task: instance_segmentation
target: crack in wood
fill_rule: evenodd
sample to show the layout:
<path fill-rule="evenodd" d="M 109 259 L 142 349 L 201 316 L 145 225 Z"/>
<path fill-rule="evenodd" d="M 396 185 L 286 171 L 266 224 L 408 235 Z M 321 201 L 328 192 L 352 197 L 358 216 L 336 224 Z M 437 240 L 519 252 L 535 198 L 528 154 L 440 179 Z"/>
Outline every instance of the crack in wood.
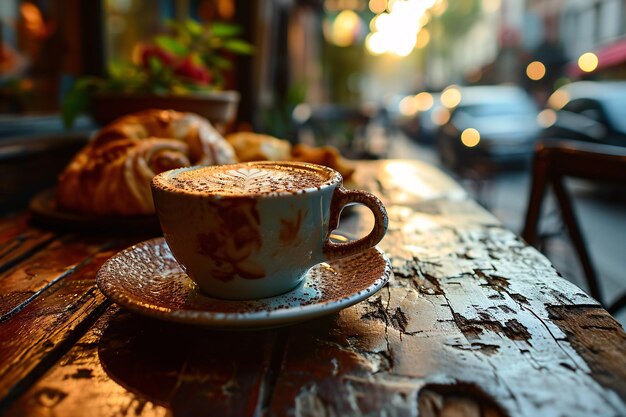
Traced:
<path fill-rule="evenodd" d="M 509 280 L 503 277 L 492 274 L 487 274 L 482 270 L 478 269 L 474 269 L 474 273 L 480 278 L 484 279 L 487 282 L 484 285 L 494 288 L 496 291 L 501 292 L 506 291 L 509 287 Z"/>
<path fill-rule="evenodd" d="M 477 351 L 483 353 L 487 355 L 492 355 L 498 352 L 501 347 L 498 345 L 479 342 L 472 342 L 469 346 L 461 344 L 451 344 L 447 345 L 456 349 L 468 351 Z"/>
<path fill-rule="evenodd" d="M 387 308 L 383 305 L 381 297 L 375 297 L 369 300 L 368 304 L 375 309 L 369 311 L 361 316 L 361 319 L 368 320 L 372 320 L 377 319 L 382 321 L 386 324 L 388 321 Z"/>
<path fill-rule="evenodd" d="M 402 333 L 406 333 L 406 327 L 408 323 L 408 318 L 401 308 L 397 307 L 394 312 L 390 319 L 391 326 Z"/>
<path fill-rule="evenodd" d="M 458 313 L 452 312 L 455 322 L 464 335 L 470 339 L 475 339 L 487 329 L 496 333 L 501 334 L 512 340 L 529 341 L 532 337 L 527 328 L 515 319 L 509 319 L 503 324 L 497 321 L 489 319 L 489 316 L 483 313 L 480 320 L 472 319 L 467 319 Z"/>
<path fill-rule="evenodd" d="M 420 292 L 424 292 L 430 295 L 443 295 L 444 293 L 441 287 L 438 279 L 434 276 L 428 273 L 420 271 L 421 276 L 431 285 L 424 291 L 420 290 Z"/>
<path fill-rule="evenodd" d="M 524 296 L 520 294 L 516 293 L 509 293 L 509 296 L 518 303 L 520 304 L 524 304 L 528 305 L 530 304 L 527 298 Z"/>
<path fill-rule="evenodd" d="M 413 335 L 421 332 L 407 332 L 406 329 L 410 319 L 400 306 L 396 307 L 392 314 L 389 309 L 389 305 L 383 305 L 381 297 L 378 297 L 373 300 L 368 302 L 370 306 L 374 307 L 374 310 L 369 311 L 361 316 L 361 319 L 368 320 L 379 320 L 385 323 L 386 329 L 387 346 L 389 347 L 389 343 L 387 329 L 389 325 L 396 330 L 402 335 Z M 388 287 L 387 290 L 390 298 L 391 296 Z"/>

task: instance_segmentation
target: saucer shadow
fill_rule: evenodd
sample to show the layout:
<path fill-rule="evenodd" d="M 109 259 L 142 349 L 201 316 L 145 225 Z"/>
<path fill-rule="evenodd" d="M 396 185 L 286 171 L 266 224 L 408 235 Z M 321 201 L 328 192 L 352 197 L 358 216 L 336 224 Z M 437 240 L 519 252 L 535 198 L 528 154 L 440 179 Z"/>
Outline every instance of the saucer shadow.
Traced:
<path fill-rule="evenodd" d="M 120 310 L 111 319 L 99 342 L 98 349 L 99 360 L 108 376 L 128 390 L 147 400 L 170 409 L 174 415 L 196 415 L 201 409 L 202 415 L 253 415 L 261 400 L 263 382 L 273 363 L 281 360 L 280 353 L 284 338 L 277 330 L 245 331 L 221 331 L 159 321 Z"/>

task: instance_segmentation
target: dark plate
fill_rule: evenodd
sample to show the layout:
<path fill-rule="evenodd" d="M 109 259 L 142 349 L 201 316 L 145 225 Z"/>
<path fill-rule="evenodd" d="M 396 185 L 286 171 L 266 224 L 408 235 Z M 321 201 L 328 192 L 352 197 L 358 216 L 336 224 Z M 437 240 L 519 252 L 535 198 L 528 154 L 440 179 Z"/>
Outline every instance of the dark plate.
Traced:
<path fill-rule="evenodd" d="M 161 235 L 160 226 L 156 215 L 137 215 L 133 216 L 105 215 L 98 215 L 76 212 L 72 212 L 57 206 L 54 196 L 54 189 L 48 189 L 41 192 L 31 199 L 29 206 L 33 221 L 43 226 L 65 231 L 91 232 L 117 234 L 122 233 L 149 233 L 155 235 Z"/>

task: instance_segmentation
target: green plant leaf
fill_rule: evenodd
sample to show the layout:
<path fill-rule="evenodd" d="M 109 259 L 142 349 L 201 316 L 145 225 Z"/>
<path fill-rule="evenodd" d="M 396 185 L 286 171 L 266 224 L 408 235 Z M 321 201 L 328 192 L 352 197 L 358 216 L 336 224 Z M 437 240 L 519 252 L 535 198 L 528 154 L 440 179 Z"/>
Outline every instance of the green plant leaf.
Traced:
<path fill-rule="evenodd" d="M 121 62 L 118 60 L 112 60 L 109 64 L 108 68 L 108 72 L 110 76 L 114 78 L 118 78 L 122 77 L 125 69 L 125 65 Z"/>
<path fill-rule="evenodd" d="M 154 73 L 158 73 L 163 69 L 163 65 L 160 59 L 159 59 L 155 57 L 150 57 L 149 62 L 149 67 L 151 72 Z"/>
<path fill-rule="evenodd" d="M 166 24 L 171 30 L 174 34 L 175 38 L 184 45 L 189 46 L 192 40 L 193 36 L 184 24 L 180 22 L 172 20 L 167 20 Z"/>
<path fill-rule="evenodd" d="M 215 22 L 210 27 L 212 37 L 232 37 L 241 34 L 242 30 L 238 25 L 220 22 Z"/>
<path fill-rule="evenodd" d="M 218 56 L 213 56 L 208 59 L 205 59 L 217 68 L 222 69 L 228 69 L 232 68 L 232 62 L 229 60 L 225 58 Z"/>
<path fill-rule="evenodd" d="M 97 88 L 98 84 L 97 80 L 90 78 L 84 78 L 76 81 L 65 96 L 62 105 L 62 117 L 64 125 L 67 129 L 72 129 L 75 119 L 81 114 L 87 111 L 93 91 Z"/>
<path fill-rule="evenodd" d="M 198 36 L 202 35 L 205 31 L 205 29 L 201 24 L 194 20 L 189 19 L 184 22 L 184 27 L 191 35 Z"/>
<path fill-rule="evenodd" d="M 225 40 L 223 46 L 222 44 L 222 48 L 235 53 L 249 55 L 254 52 L 254 47 L 249 43 L 242 40 L 236 39 L 231 39 L 229 40 Z"/>
<path fill-rule="evenodd" d="M 178 56 L 185 56 L 188 52 L 188 48 L 182 43 L 176 39 L 169 36 L 156 36 L 154 39 L 155 44 L 160 47 L 166 51 Z"/>

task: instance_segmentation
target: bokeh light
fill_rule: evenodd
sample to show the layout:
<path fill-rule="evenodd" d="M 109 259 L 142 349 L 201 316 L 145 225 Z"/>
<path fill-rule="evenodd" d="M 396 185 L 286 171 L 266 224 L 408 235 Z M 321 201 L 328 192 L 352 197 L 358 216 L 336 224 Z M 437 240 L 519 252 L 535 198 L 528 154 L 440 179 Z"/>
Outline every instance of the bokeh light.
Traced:
<path fill-rule="evenodd" d="M 380 32 L 375 32 L 369 34 L 366 38 L 365 44 L 368 51 L 369 52 L 374 55 L 379 55 L 385 53 L 386 49 L 386 46 L 384 42 L 384 39 Z"/>
<path fill-rule="evenodd" d="M 588 52 L 581 55 L 578 60 L 578 65 L 581 70 L 585 72 L 590 72 L 594 71 L 597 67 L 599 62 L 598 58 L 593 52 Z"/>
<path fill-rule="evenodd" d="M 537 116 L 537 121 L 540 126 L 544 128 L 547 128 L 551 126 L 555 123 L 557 119 L 557 115 L 555 111 L 551 109 L 543 109 Z"/>
<path fill-rule="evenodd" d="M 431 109 L 434 103 L 434 100 L 431 94 L 427 92 L 421 92 L 415 96 L 415 98 L 417 105 L 417 109 L 420 111 L 427 111 Z"/>
<path fill-rule="evenodd" d="M 527 65 L 526 72 L 527 76 L 532 80 L 536 81 L 541 80 L 545 76 L 546 70 L 545 66 L 542 62 L 538 61 L 534 61 Z"/>
<path fill-rule="evenodd" d="M 480 141 L 480 134 L 477 129 L 471 128 L 467 128 L 462 132 L 461 136 L 461 140 L 463 144 L 467 147 L 475 147 Z"/>
<path fill-rule="evenodd" d="M 440 99 L 442 105 L 448 108 L 453 108 L 457 106 L 461 101 L 462 96 L 460 90 L 455 86 L 448 86 L 442 93 Z"/>
<path fill-rule="evenodd" d="M 293 113 L 294 119 L 300 123 L 304 123 L 305 122 L 310 118 L 311 114 L 312 113 L 311 108 L 308 104 L 304 103 L 301 103 L 295 107 Z"/>
<path fill-rule="evenodd" d="M 390 17 L 391 16 L 387 13 L 382 13 L 374 18 L 373 20 L 374 22 L 374 26 L 377 31 L 384 31 L 391 26 L 389 21 Z"/>
<path fill-rule="evenodd" d="M 424 28 L 419 31 L 419 32 L 417 36 L 416 44 L 415 46 L 420 49 L 426 47 L 430 41 L 430 35 L 429 31 L 425 28 Z"/>
<path fill-rule="evenodd" d="M 355 41 L 359 31 L 361 23 L 359 16 L 352 10 L 343 10 L 336 17 L 332 25 L 331 39 L 335 45 L 344 47 L 352 45 Z"/>
<path fill-rule="evenodd" d="M 387 0 L 370 0 L 368 5 L 371 12 L 375 13 L 376 14 L 381 13 L 385 11 L 387 7 Z"/>
<path fill-rule="evenodd" d="M 493 13 L 498 11 L 501 7 L 501 0 L 482 0 L 482 10 L 488 13 Z"/>
<path fill-rule="evenodd" d="M 552 109 L 557 110 L 561 109 L 568 103 L 570 98 L 568 93 L 564 90 L 557 90 L 550 96 L 548 100 L 548 104 Z"/>
<path fill-rule="evenodd" d="M 441 107 L 439 107 L 433 111 L 431 115 L 431 119 L 434 124 L 438 126 L 441 126 L 448 122 L 450 119 L 451 114 L 449 110 L 445 108 Z"/>
<path fill-rule="evenodd" d="M 418 110 L 418 103 L 416 97 L 412 96 L 406 96 L 400 101 L 399 106 L 399 110 L 402 115 L 407 116 L 412 116 L 416 114 Z"/>
<path fill-rule="evenodd" d="M 446 11 L 448 7 L 448 3 L 447 0 L 439 0 L 434 3 L 434 4 L 431 10 L 435 16 L 440 16 Z"/>

